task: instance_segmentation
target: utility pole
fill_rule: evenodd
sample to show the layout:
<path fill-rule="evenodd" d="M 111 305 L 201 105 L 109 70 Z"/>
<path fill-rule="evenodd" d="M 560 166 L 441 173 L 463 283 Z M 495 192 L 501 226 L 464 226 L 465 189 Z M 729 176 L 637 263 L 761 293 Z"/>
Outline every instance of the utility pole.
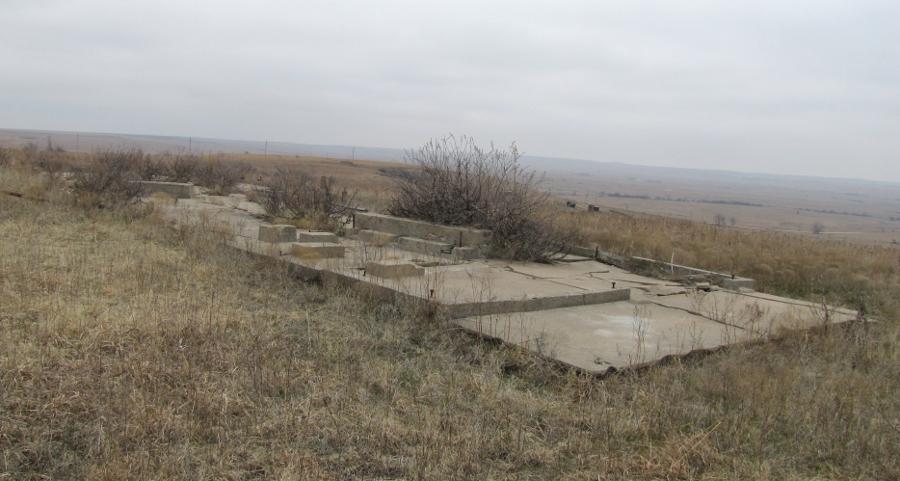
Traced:
<path fill-rule="evenodd" d="M 268 158 L 268 141 L 266 138 L 265 142 L 264 153 L 264 157 L 266 161 Z"/>

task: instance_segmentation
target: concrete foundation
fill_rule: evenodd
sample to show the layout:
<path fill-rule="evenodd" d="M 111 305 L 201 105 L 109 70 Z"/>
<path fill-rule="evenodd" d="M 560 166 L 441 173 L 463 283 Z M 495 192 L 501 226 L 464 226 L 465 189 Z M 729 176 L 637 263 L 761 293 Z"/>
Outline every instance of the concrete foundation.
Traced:
<path fill-rule="evenodd" d="M 145 194 L 162 193 L 169 195 L 177 199 L 191 199 L 194 186 L 190 183 L 165 182 L 159 181 L 137 181 L 142 187 Z"/>
<path fill-rule="evenodd" d="M 330 232 L 313 232 L 298 230 L 296 234 L 298 242 L 318 242 L 339 243 L 338 235 Z"/>
<path fill-rule="evenodd" d="M 264 224 L 260 224 L 258 232 L 258 241 L 273 243 L 292 242 L 297 242 L 297 231 L 295 226 L 279 224 L 278 225 Z"/>
<path fill-rule="evenodd" d="M 290 255 L 309 260 L 343 258 L 345 254 L 345 247 L 339 244 L 333 243 L 311 242 L 298 242 L 290 244 Z"/>
<path fill-rule="evenodd" d="M 354 218 L 354 227 L 358 229 L 384 232 L 400 236 L 413 237 L 429 240 L 439 241 L 458 246 L 477 247 L 490 243 L 491 231 L 464 227 L 449 226 L 373 213 L 355 213 Z"/>
<path fill-rule="evenodd" d="M 388 279 L 393 279 L 405 277 L 420 277 L 424 275 L 425 269 L 412 263 L 399 261 L 380 261 L 378 262 L 368 262 L 365 269 L 366 275 L 376 277 Z"/>
<path fill-rule="evenodd" d="M 452 248 L 451 254 L 452 258 L 457 261 L 461 261 L 472 260 L 477 259 L 482 257 L 481 249 L 474 247 L 457 247 Z"/>
<path fill-rule="evenodd" d="M 361 241 L 379 247 L 384 246 L 393 242 L 399 237 L 398 235 L 384 232 L 369 230 L 359 230 L 356 237 Z"/>
<path fill-rule="evenodd" d="M 174 222 L 184 223 L 214 218 L 218 226 L 232 230 L 230 245 L 255 255 L 277 257 L 305 278 L 332 280 L 371 292 L 387 302 L 431 304 L 466 331 L 521 346 L 551 359 L 593 373 L 644 365 L 671 356 L 679 356 L 741 342 L 765 340 L 786 330 L 807 328 L 853 320 L 856 312 L 748 291 L 742 279 L 685 267 L 684 277 L 669 279 L 638 274 L 608 261 L 622 261 L 597 249 L 585 250 L 580 258 L 570 257 L 576 262 L 544 263 L 515 262 L 492 259 L 463 259 L 478 250 L 473 246 L 460 246 L 440 239 L 402 236 L 382 247 L 373 245 L 372 239 L 393 240 L 396 235 L 379 230 L 362 229 L 359 240 L 342 238 L 335 242 L 280 242 L 298 235 L 292 226 L 265 225 L 247 209 L 194 199 L 159 204 L 160 211 Z M 711 276 L 729 290 L 706 285 L 706 290 L 695 288 Z M 647 266 L 672 273 L 672 265 L 646 260 Z"/>
<path fill-rule="evenodd" d="M 454 248 L 454 246 L 445 242 L 437 241 L 432 241 L 411 237 L 398 237 L 395 242 L 400 249 L 436 256 L 451 254 Z"/>

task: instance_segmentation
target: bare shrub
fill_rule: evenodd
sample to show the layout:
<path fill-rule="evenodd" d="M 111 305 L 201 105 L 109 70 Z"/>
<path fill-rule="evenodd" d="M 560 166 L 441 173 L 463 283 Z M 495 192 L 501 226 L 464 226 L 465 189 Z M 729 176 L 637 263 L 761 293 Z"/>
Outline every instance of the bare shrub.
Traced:
<path fill-rule="evenodd" d="M 11 161 L 12 157 L 11 151 L 9 149 L 0 147 L 0 167 L 4 167 L 8 165 Z"/>
<path fill-rule="evenodd" d="M 547 208 L 548 194 L 538 189 L 541 179 L 536 174 L 519 163 L 520 154 L 514 143 L 507 149 L 498 149 L 492 145 L 486 150 L 478 146 L 472 138 L 449 136 L 438 140 L 431 140 L 420 148 L 407 152 L 407 160 L 420 168 L 417 172 L 396 178 L 398 188 L 388 210 L 391 214 L 443 224 L 481 227 L 493 231 L 492 255 L 517 260 L 546 260 L 565 249 L 565 238 L 553 220 L 553 212 Z"/>
<path fill-rule="evenodd" d="M 128 202 L 140 196 L 142 192 L 142 185 L 135 181 L 140 180 L 138 167 L 144 159 L 143 153 L 139 149 L 130 151 L 108 151 L 95 154 L 87 165 L 77 170 L 74 175 L 72 187 L 77 194 L 80 202 L 90 205 L 104 205 L 112 203 Z"/>
<path fill-rule="evenodd" d="M 249 165 L 238 162 L 227 162 L 220 159 L 201 161 L 195 169 L 191 178 L 194 183 L 208 188 L 213 195 L 224 195 L 230 193 L 250 169 Z"/>
<path fill-rule="evenodd" d="M 317 180 L 312 176 L 294 169 L 279 168 L 270 179 L 262 193 L 261 203 L 270 216 L 294 219 L 307 219 L 317 227 L 334 227 L 336 220 L 350 213 L 354 196 L 345 189 L 338 187 L 334 178 L 323 176 Z"/>
<path fill-rule="evenodd" d="M 200 164 L 200 160 L 198 156 L 191 154 L 176 154 L 168 164 L 168 175 L 170 179 L 175 182 L 190 182 L 194 179 L 195 173 Z"/>
<path fill-rule="evenodd" d="M 143 180 L 157 180 L 166 177 L 168 173 L 168 167 L 163 161 L 150 155 L 145 155 L 143 158 L 136 162 L 135 169 L 139 178 Z"/>

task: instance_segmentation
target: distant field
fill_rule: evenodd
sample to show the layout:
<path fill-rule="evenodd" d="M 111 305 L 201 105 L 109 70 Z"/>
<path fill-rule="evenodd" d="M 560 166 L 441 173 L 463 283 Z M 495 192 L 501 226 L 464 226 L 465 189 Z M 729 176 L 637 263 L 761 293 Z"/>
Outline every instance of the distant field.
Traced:
<path fill-rule="evenodd" d="M 523 163 L 546 174 L 544 187 L 561 198 L 577 201 L 581 210 L 591 203 L 609 209 L 650 214 L 736 228 L 800 234 L 820 238 L 868 245 L 897 246 L 900 241 L 900 184 L 857 180 L 801 177 L 641 166 L 604 162 L 524 156 Z M 20 147 L 30 142 L 44 148 L 50 142 L 69 151 L 88 152 L 101 149 L 140 148 L 148 153 L 187 152 L 190 147 L 198 155 L 250 162 L 264 176 L 274 172 L 276 167 L 299 166 L 312 176 L 327 175 L 341 179 L 348 189 L 359 191 L 364 202 L 374 208 L 385 207 L 388 190 L 393 186 L 392 173 L 410 167 L 396 160 L 402 158 L 402 150 L 361 147 L 314 145 L 290 143 L 136 135 L 0 129 L 0 146 Z"/>
<path fill-rule="evenodd" d="M 896 245 L 900 240 L 900 185 L 862 181 L 765 176 L 761 178 L 739 174 L 723 175 L 718 178 L 705 176 L 693 180 L 687 175 L 676 177 L 649 172 L 638 175 L 610 173 L 599 175 L 588 173 L 575 174 L 548 172 L 545 184 L 553 193 L 578 203 L 578 208 L 584 209 L 588 203 L 606 208 L 644 213 L 739 228 L 803 234 L 823 238 L 875 245 Z"/>

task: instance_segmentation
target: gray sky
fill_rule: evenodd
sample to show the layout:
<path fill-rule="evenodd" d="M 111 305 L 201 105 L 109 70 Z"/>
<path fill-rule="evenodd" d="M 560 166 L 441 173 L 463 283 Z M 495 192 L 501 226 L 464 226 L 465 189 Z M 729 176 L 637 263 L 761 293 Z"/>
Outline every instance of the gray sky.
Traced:
<path fill-rule="evenodd" d="M 396 147 L 410 147 L 451 132 L 503 144 L 516 140 L 524 153 L 656 165 L 852 177 L 900 181 L 900 2 L 895 0 L 549 1 L 332 1 L 0 0 L 0 127 L 162 134 Z"/>

